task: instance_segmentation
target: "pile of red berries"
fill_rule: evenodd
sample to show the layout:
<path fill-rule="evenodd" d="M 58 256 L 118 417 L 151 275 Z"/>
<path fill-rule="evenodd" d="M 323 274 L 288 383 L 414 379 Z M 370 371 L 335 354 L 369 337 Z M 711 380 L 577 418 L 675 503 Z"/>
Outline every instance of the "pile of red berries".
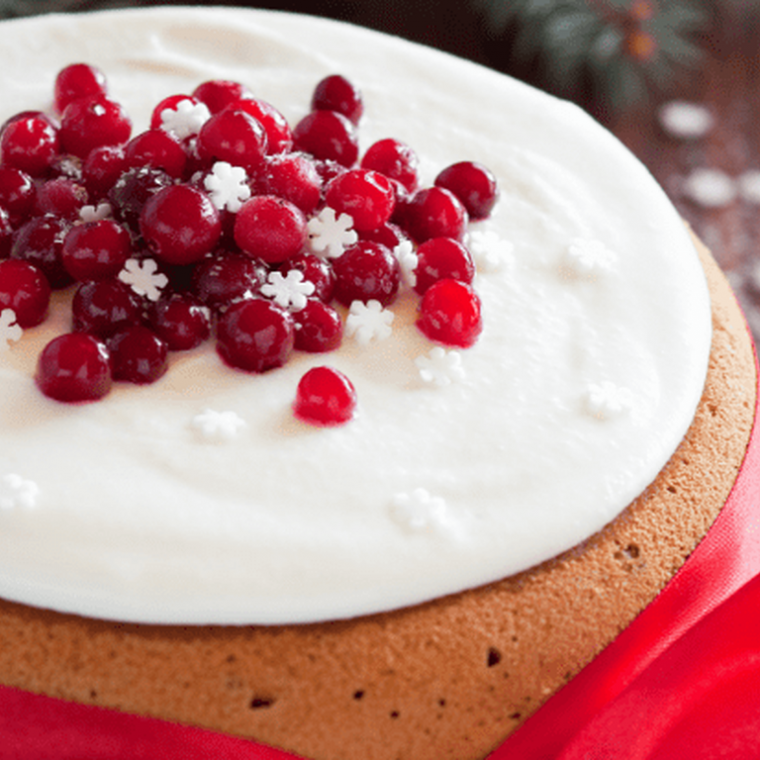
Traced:
<path fill-rule="evenodd" d="M 18 325 L 26 329 L 42 322 L 48 313 L 50 290 L 73 286 L 71 332 L 53 339 L 40 355 L 36 380 L 43 393 L 67 402 L 94 400 L 108 393 L 113 380 L 149 384 L 165 374 L 168 352 L 190 350 L 214 335 L 218 354 L 231 366 L 258 373 L 283 365 L 293 350 L 324 353 L 340 346 L 344 323 L 335 305 L 376 300 L 385 307 L 395 299 L 401 283 L 401 268 L 394 250 L 407 241 L 416 248 L 415 289 L 421 296 L 418 326 L 433 341 L 463 347 L 473 345 L 481 330 L 480 302 L 471 285 L 475 268 L 464 241 L 468 220 L 488 217 L 498 195 L 493 174 L 478 163 L 462 162 L 443 170 L 432 187 L 420 188 L 416 155 L 410 147 L 392 138 L 378 141 L 360 157 L 356 130 L 363 111 L 362 94 L 342 76 L 329 76 L 315 87 L 309 113 L 292 128 L 280 112 L 239 83 L 215 80 L 203 83 L 189 95 L 171 95 L 155 107 L 149 129 L 131 138 L 132 124 L 124 109 L 108 95 L 105 76 L 91 65 L 74 64 L 57 74 L 54 95 L 55 115 L 27 111 L 9 118 L 0 130 L 0 311 L 12 308 Z M 310 247 L 310 221 L 326 207 L 350 218 L 355 239 L 334 258 L 316 256 Z M 283 303 L 272 286 L 274 275 L 299 286 L 300 300 Z M 326 423 L 323 410 L 312 416 L 302 394 L 295 408 L 300 417 Z M 128 268 L 151 273 L 146 285 L 124 276 Z M 312 378 L 310 388 L 337 385 Z M 332 411 L 332 421 L 341 421 L 346 412 Z"/>

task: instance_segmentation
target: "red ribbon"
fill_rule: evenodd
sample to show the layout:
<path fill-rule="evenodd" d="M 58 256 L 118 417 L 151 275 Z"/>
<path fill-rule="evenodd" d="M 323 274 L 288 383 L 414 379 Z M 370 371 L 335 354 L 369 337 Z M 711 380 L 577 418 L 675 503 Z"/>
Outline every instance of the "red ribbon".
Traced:
<path fill-rule="evenodd" d="M 760 445 L 759 396 L 750 443 L 732 492 L 712 528 L 668 585 L 616 640 L 539 710 L 487 760 L 687 760 L 757 760 L 760 744 Z M 296 756 L 252 742 L 186 726 L 40 696 L 12 688 L 0 687 L 0 760 L 234 760 L 298 760 Z"/>

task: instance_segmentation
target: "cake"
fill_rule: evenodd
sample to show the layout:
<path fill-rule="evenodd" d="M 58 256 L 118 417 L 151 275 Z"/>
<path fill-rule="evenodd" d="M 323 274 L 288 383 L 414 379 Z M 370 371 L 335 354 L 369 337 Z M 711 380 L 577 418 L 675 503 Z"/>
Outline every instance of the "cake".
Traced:
<path fill-rule="evenodd" d="M 297 125 L 307 114 L 316 83 L 339 72 L 361 90 L 365 110 L 358 127 L 361 152 L 388 136 L 410 144 L 419 154 L 422 186 L 430 186 L 441 170 L 464 160 L 482 163 L 497 177 L 501 198 L 486 219 L 471 221 L 465 241 L 476 255 L 474 287 L 482 304 L 482 330 L 466 345 L 442 347 L 418 328 L 420 298 L 408 284 L 350 334 L 353 306 L 338 307 L 347 327 L 340 348 L 324 353 L 294 352 L 286 365 L 261 372 L 232 367 L 211 339 L 193 350 L 172 353 L 166 375 L 148 384 L 117 383 L 103 399 L 84 404 L 65 403 L 40 393 L 38 358 L 52 338 L 70 331 L 72 287 L 55 290 L 49 318 L 19 335 L 7 318 L 0 361 L 0 684 L 56 698 L 196 726 L 278 747 L 312 760 L 347 758 L 485 758 L 619 635 L 655 599 L 711 528 L 733 488 L 750 440 L 757 398 L 753 344 L 730 288 L 707 250 L 689 232 L 650 175 L 617 141 L 578 109 L 495 72 L 394 38 L 317 18 L 254 10 L 159 8 L 11 21 L 0 25 L 0 61 L 7 72 L 0 119 L 31 109 L 51 111 L 54 75 L 77 60 L 104 71 L 110 94 L 132 118 L 134 135 L 148 127 L 155 104 L 211 80 L 239 81 Z M 355 388 L 357 407 L 340 425 L 312 425 L 293 412 L 299 381 L 307 371 L 325 365 L 339 369 Z"/>

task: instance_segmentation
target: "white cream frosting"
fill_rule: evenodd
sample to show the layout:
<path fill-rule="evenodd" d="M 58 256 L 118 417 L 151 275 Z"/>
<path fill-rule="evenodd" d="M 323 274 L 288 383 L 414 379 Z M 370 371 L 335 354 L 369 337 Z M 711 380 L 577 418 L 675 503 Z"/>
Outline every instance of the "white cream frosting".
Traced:
<path fill-rule="evenodd" d="M 462 351 L 452 382 L 424 382 L 416 361 L 434 348 L 414 326 L 416 299 L 407 290 L 393 306 L 392 335 L 366 344 L 347 337 L 341 350 L 327 355 L 298 354 L 282 369 L 254 376 L 224 367 L 211 345 L 173 357 L 169 374 L 149 388 L 120 385 L 102 402 L 69 406 L 43 398 L 32 380 L 37 356 L 47 339 L 70 328 L 65 294 L 57 294 L 53 316 L 0 353 L 0 596 L 36 605 L 124 621 L 183 623 L 278 623 L 340 618 L 412 604 L 516 573 L 577 544 L 609 522 L 654 479 L 690 425 L 704 382 L 711 335 L 708 292 L 693 246 L 673 207 L 640 163 L 580 110 L 494 72 L 393 38 L 314 18 L 248 10 L 172 8 L 13 21 L 0 24 L 1 120 L 20 110 L 50 107 L 54 74 L 79 59 L 100 66 L 140 131 L 157 101 L 215 77 L 241 81 L 295 122 L 307 112 L 313 86 L 325 75 L 342 72 L 363 90 L 367 110 L 359 132 L 362 146 L 392 135 L 418 150 L 426 183 L 455 160 L 480 160 L 497 174 L 503 195 L 492 219 L 477 226 L 478 257 L 491 263 L 476 276 L 486 326 L 476 346 Z M 330 363 L 351 378 L 360 399 L 356 418 L 342 427 L 314 428 L 295 420 L 291 410 L 297 383 L 308 367 Z M 487 239 L 497 243 L 489 260 Z"/>

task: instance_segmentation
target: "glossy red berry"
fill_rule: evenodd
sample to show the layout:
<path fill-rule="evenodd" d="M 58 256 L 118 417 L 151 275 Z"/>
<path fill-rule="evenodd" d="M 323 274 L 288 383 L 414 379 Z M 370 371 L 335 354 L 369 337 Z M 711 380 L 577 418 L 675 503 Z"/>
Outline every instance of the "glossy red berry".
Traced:
<path fill-rule="evenodd" d="M 260 293 L 261 286 L 266 280 L 266 268 L 263 263 L 241 253 L 233 252 L 226 252 L 205 258 L 195 266 L 192 278 L 192 290 L 202 304 L 216 311 L 223 309 L 235 301 L 246 298 L 250 298 Z"/>
<path fill-rule="evenodd" d="M 102 146 L 91 151 L 82 163 L 82 181 L 90 197 L 94 201 L 105 197 L 110 189 L 114 186 L 119 178 L 126 170 L 126 160 L 124 154 L 124 148 L 120 146 Z"/>
<path fill-rule="evenodd" d="M 113 379 L 142 385 L 153 383 L 165 374 L 168 368 L 168 345 L 150 329 L 142 325 L 134 325 L 117 333 L 107 341 L 107 347 L 110 353 L 111 370 Z"/>
<path fill-rule="evenodd" d="M 49 171 L 60 151 L 59 130 L 42 114 L 32 114 L 11 120 L 0 133 L 0 162 L 6 167 L 13 167 L 35 177 L 43 176 Z"/>
<path fill-rule="evenodd" d="M 250 98 L 234 101 L 227 106 L 227 110 L 237 110 L 246 112 L 262 125 L 267 135 L 267 153 L 271 155 L 290 151 L 293 146 L 293 136 L 291 128 L 282 113 L 266 101 Z"/>
<path fill-rule="evenodd" d="M 145 204 L 140 216 L 140 230 L 149 248 L 156 258 L 169 264 L 190 264 L 198 261 L 213 250 L 219 240 L 222 229 L 219 213 L 205 193 L 188 185 L 175 185 L 163 189 L 152 195 Z"/>
<path fill-rule="evenodd" d="M 397 259 L 388 248 L 381 244 L 369 241 L 360 241 L 354 245 L 346 249 L 342 255 L 333 261 L 333 266 L 336 278 L 335 297 L 341 303 L 348 306 L 355 300 L 366 302 L 376 300 L 385 306 L 392 302 L 397 294 L 400 282 L 400 267 Z"/>
<path fill-rule="evenodd" d="M 189 350 L 199 345 L 209 338 L 211 325 L 209 309 L 205 307 L 193 297 L 187 294 L 174 293 L 153 303 L 150 308 L 149 315 L 149 321 L 156 335 L 164 341 L 170 350 L 175 351 Z"/>
<path fill-rule="evenodd" d="M 139 219 L 145 204 L 154 195 L 165 188 L 173 186 L 173 180 L 167 173 L 160 169 L 153 167 L 148 166 L 129 169 L 122 174 L 108 192 L 108 200 L 112 207 L 114 216 L 125 224 L 135 235 L 139 234 Z"/>
<path fill-rule="evenodd" d="M 435 180 L 435 185 L 451 191 L 463 204 L 472 220 L 481 220 L 489 217 L 498 199 L 498 189 L 496 177 L 488 168 L 476 162 L 464 161 L 452 165 L 441 171 Z"/>
<path fill-rule="evenodd" d="M 315 88 L 312 97 L 311 106 L 312 110 L 325 110 L 338 112 L 347 118 L 355 125 L 359 123 L 364 110 L 363 100 L 361 92 L 352 82 L 340 75 L 330 75 L 319 82 Z"/>
<path fill-rule="evenodd" d="M 267 299 L 253 298 L 236 302 L 229 307 L 220 318 L 217 327 L 217 351 L 225 362 L 233 367 L 252 372 L 263 372 L 283 365 L 288 359 L 294 347 L 295 332 L 293 319 L 291 314 Z"/>
<path fill-rule="evenodd" d="M 358 159 L 359 149 L 355 127 L 350 120 L 338 112 L 317 110 L 310 113 L 298 122 L 293 130 L 295 149 L 309 154 L 320 160 L 333 161 L 345 167 L 352 167 Z"/>
<path fill-rule="evenodd" d="M 444 279 L 435 283 L 425 292 L 420 305 L 420 313 L 417 323 L 420 330 L 431 340 L 446 345 L 464 348 L 472 346 L 477 340 L 483 328 L 480 298 L 471 286 L 452 279 Z"/>
<path fill-rule="evenodd" d="M 4 208 L 7 212 L 11 223 L 14 227 L 18 227 L 28 220 L 33 211 L 36 192 L 35 186 L 31 176 L 17 168 L 0 165 L 0 207 Z"/>
<path fill-rule="evenodd" d="M 111 279 L 84 283 L 75 292 L 72 303 L 73 328 L 78 332 L 86 332 L 105 340 L 117 332 L 133 325 L 141 323 L 143 319 L 143 303 L 129 286 L 117 279 Z"/>
<path fill-rule="evenodd" d="M 466 209 L 455 195 L 446 189 L 438 187 L 419 189 L 404 206 L 401 224 L 415 242 L 420 243 L 434 237 L 449 237 L 460 241 L 464 239 L 469 219 Z"/>
<path fill-rule="evenodd" d="M 306 214 L 314 212 L 320 202 L 323 182 L 313 161 L 303 154 L 297 153 L 286 153 L 267 157 L 260 167 L 252 184 L 255 193 L 262 195 L 274 195 L 289 201 Z"/>
<path fill-rule="evenodd" d="M 313 368 L 306 372 L 299 382 L 293 409 L 296 417 L 309 424 L 324 426 L 332 426 L 346 423 L 353 418 L 357 404 L 357 395 L 354 387 L 348 378 L 341 372 L 331 367 L 322 366 Z"/>
<path fill-rule="evenodd" d="M 244 111 L 234 110 L 223 110 L 206 121 L 198 134 L 197 145 L 199 156 L 207 162 L 223 161 L 245 169 L 248 173 L 253 173 L 263 161 L 267 150 L 267 136 L 262 124 Z"/>
<path fill-rule="evenodd" d="M 228 80 L 210 80 L 199 85 L 192 93 L 193 97 L 206 105 L 212 114 L 216 114 L 236 101 L 254 97 L 248 87 L 241 83 Z"/>
<path fill-rule="evenodd" d="M 293 312 L 293 317 L 295 324 L 295 348 L 301 350 L 312 353 L 320 353 L 335 350 L 341 345 L 343 333 L 343 324 L 340 314 L 329 305 L 315 298 L 310 298 L 303 309 Z"/>
<path fill-rule="evenodd" d="M 92 401 L 102 398 L 111 390 L 112 382 L 108 351 L 103 343 L 93 336 L 79 333 L 69 333 L 57 337 L 47 344 L 39 356 L 35 380 L 41 391 L 49 397 L 62 402 L 77 402 Z"/>
<path fill-rule="evenodd" d="M 37 184 L 34 207 L 34 214 L 38 216 L 49 214 L 73 221 L 78 220 L 81 208 L 88 203 L 88 193 L 81 183 L 65 177 L 58 177 Z"/>
<path fill-rule="evenodd" d="M 94 149 L 106 145 L 122 145 L 128 141 L 131 133 L 132 122 L 120 104 L 104 96 L 99 96 L 91 99 L 79 99 L 69 103 L 62 115 L 60 133 L 61 145 L 64 151 L 83 159 Z"/>
<path fill-rule="evenodd" d="M 14 230 L 7 211 L 0 205 L 0 259 L 6 259 L 10 254 L 13 238 Z"/>
<path fill-rule="evenodd" d="M 131 237 L 124 227 L 112 220 L 105 220 L 93 221 L 72 227 L 66 235 L 61 252 L 63 265 L 70 275 L 77 281 L 101 280 L 117 276 L 132 253 Z"/>
<path fill-rule="evenodd" d="M 325 189 L 325 202 L 339 214 L 345 213 L 352 217 L 355 229 L 359 232 L 377 229 L 390 220 L 395 204 L 395 193 L 390 181 L 383 175 L 374 171 L 362 169 L 348 171 L 333 179 Z"/>
<path fill-rule="evenodd" d="M 33 327 L 43 322 L 47 315 L 50 300 L 51 290 L 46 279 L 40 270 L 29 262 L 12 259 L 0 260 L 0 311 L 11 308 L 15 314 L 17 324 L 23 328 Z"/>
<path fill-rule="evenodd" d="M 150 166 L 159 168 L 175 179 L 181 179 L 184 174 L 187 161 L 187 154 L 178 140 L 170 133 L 162 129 L 151 129 L 137 135 L 128 142 L 124 149 L 126 167 L 135 167 Z"/>
<path fill-rule="evenodd" d="M 84 63 L 74 63 L 60 70 L 55 80 L 54 89 L 54 105 L 57 112 L 61 115 L 70 102 L 83 98 L 89 98 L 106 95 L 107 87 L 106 78 L 102 71 L 91 65 Z"/>
<path fill-rule="evenodd" d="M 296 205 L 275 196 L 254 196 L 243 204 L 237 213 L 234 225 L 234 238 L 236 243 L 243 252 L 271 264 L 278 264 L 301 252 L 305 245 L 308 233 L 305 215 Z"/>
<path fill-rule="evenodd" d="M 460 242 L 451 238 L 431 238 L 420 245 L 417 250 L 418 263 L 415 269 L 416 281 L 414 289 L 417 293 L 422 294 L 434 283 L 442 279 L 452 279 L 469 284 L 473 280 L 475 273 L 475 266 L 469 250 Z"/>
<path fill-rule="evenodd" d="M 71 283 L 71 277 L 63 266 L 61 253 L 64 240 L 71 226 L 69 221 L 50 215 L 39 217 L 34 217 L 19 229 L 15 237 L 11 250 L 11 257 L 28 261 L 35 265 L 42 271 L 52 288 L 57 289 L 62 288 Z"/>
<path fill-rule="evenodd" d="M 383 174 L 390 179 L 398 181 L 409 192 L 413 192 L 417 189 L 419 182 L 419 160 L 415 151 L 408 145 L 393 138 L 386 138 L 375 143 L 366 151 L 361 161 L 362 168 L 374 170 Z"/>

